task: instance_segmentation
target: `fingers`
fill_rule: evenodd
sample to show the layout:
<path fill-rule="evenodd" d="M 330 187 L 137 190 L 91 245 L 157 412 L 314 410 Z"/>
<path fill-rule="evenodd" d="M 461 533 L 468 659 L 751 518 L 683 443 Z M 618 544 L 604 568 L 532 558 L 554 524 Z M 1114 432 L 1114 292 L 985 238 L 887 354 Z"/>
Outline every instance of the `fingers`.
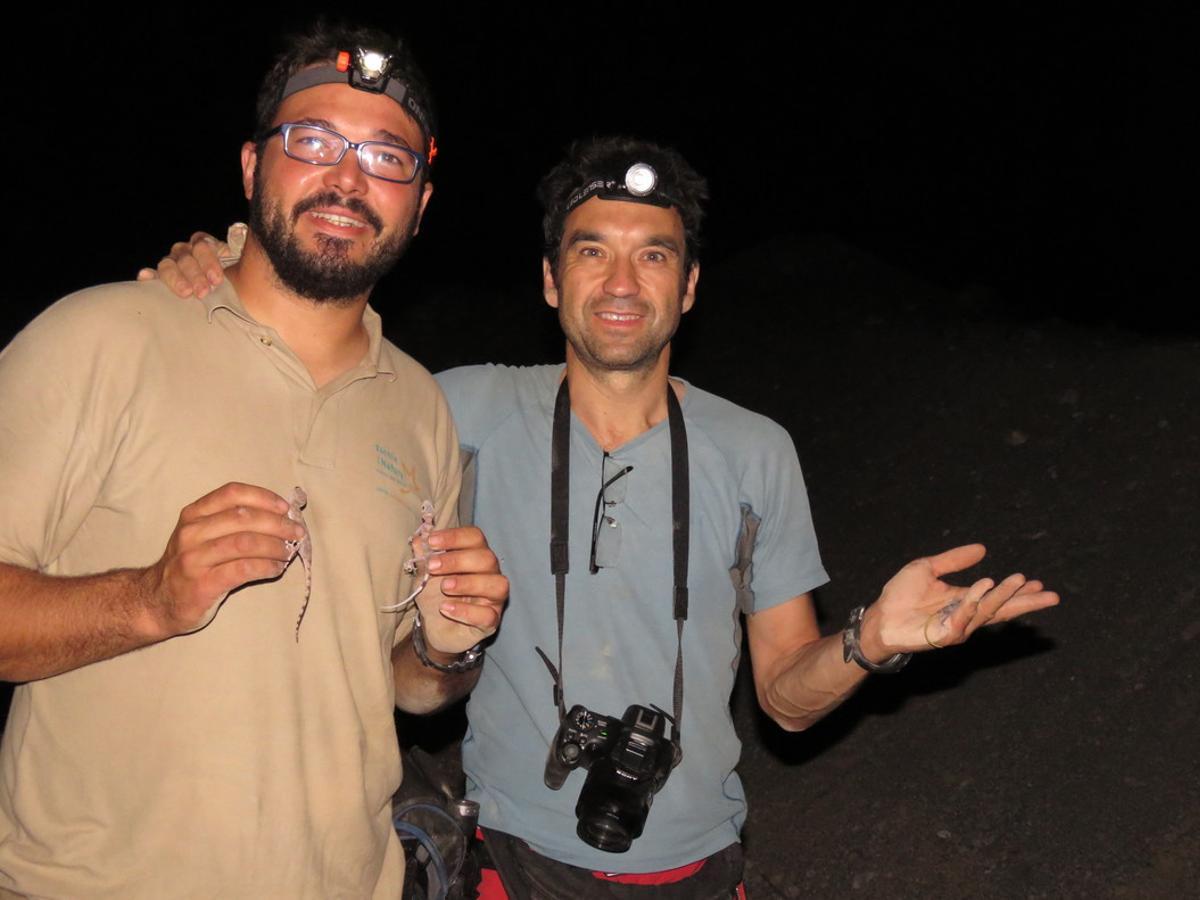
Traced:
<path fill-rule="evenodd" d="M 206 598 L 222 596 L 248 583 L 276 578 L 285 571 L 288 563 L 270 558 L 244 558 L 234 560 L 206 570 L 197 572 L 191 576 L 197 596 Z M 180 575 L 185 578 L 190 575 L 184 570 Z"/>
<path fill-rule="evenodd" d="M 181 521 L 191 521 L 239 506 L 285 515 L 289 508 L 288 501 L 279 495 L 262 487 L 238 482 L 230 482 L 189 504 L 181 513 Z"/>
<path fill-rule="evenodd" d="M 507 598 L 509 587 L 508 578 L 498 573 L 491 574 L 473 574 L 448 577 L 442 580 L 441 587 L 442 593 L 450 598 L 472 598 L 502 605 Z"/>
<path fill-rule="evenodd" d="M 972 622 L 975 627 L 989 622 L 1000 608 L 1011 599 L 1027 581 L 1022 574 L 1012 574 L 999 583 L 985 592 L 978 600 Z"/>
<path fill-rule="evenodd" d="M 439 610 L 442 616 L 452 621 L 480 631 L 482 638 L 491 635 L 498 628 L 502 612 L 501 607 L 491 602 L 466 599 L 458 599 L 452 602 L 443 603 Z"/>
<path fill-rule="evenodd" d="M 248 231 L 248 227 L 245 223 L 235 222 L 227 228 L 226 243 L 225 248 L 227 252 L 221 254 L 223 261 L 232 262 L 239 258 L 243 253 Z M 199 232 L 193 236 L 193 240 L 198 235 L 203 235 L 203 232 Z"/>
<path fill-rule="evenodd" d="M 1040 581 L 1027 581 L 1022 574 L 1012 574 L 979 598 L 970 620 L 965 627 L 964 639 L 981 627 L 1011 620 L 1030 612 L 1056 605 L 1060 599 L 1055 592 L 1045 590 Z"/>
<path fill-rule="evenodd" d="M 160 276 L 166 285 L 174 292 L 182 296 L 190 296 L 194 294 L 199 297 L 205 296 L 211 286 L 208 276 L 194 255 L 192 245 L 185 242 L 179 242 L 173 245 L 168 256 L 160 261 L 158 268 Z"/>
<path fill-rule="evenodd" d="M 494 553 L 486 546 L 482 548 L 448 551 L 431 556 L 428 562 L 428 568 L 431 573 L 438 575 L 452 575 L 476 573 L 499 573 L 499 563 Z"/>
<path fill-rule="evenodd" d="M 1019 593 L 1002 606 L 996 613 L 989 624 L 994 624 L 1009 621 L 1025 614 L 1058 605 L 1060 598 L 1056 592 L 1043 590 L 1033 592 Z"/>
<path fill-rule="evenodd" d="M 193 261 L 197 273 L 203 277 L 207 285 L 216 286 L 224 280 L 222 258 L 229 259 L 234 256 L 228 244 L 221 242 L 205 232 L 195 232 L 187 244 L 176 244 L 171 255 L 186 271 L 191 272 L 191 266 L 184 266 L 185 262 Z"/>
<path fill-rule="evenodd" d="M 143 269 L 138 272 L 138 281 L 151 280 L 157 276 L 172 292 L 181 297 L 205 297 L 210 289 L 225 280 L 220 257 L 233 258 L 229 247 L 204 232 L 196 232 L 188 242 L 178 242 L 173 245 L 169 254 L 160 261 L 156 270 Z"/>
<path fill-rule="evenodd" d="M 192 526 L 186 526 L 180 531 L 191 530 L 181 535 L 179 555 L 184 571 L 215 568 L 242 559 L 261 559 L 285 563 L 293 557 L 293 549 L 286 543 L 303 535 L 303 528 L 289 521 L 264 522 L 259 529 L 228 531 L 226 522 L 221 520 L 231 518 L 226 516 Z M 211 532 L 201 538 L 201 529 L 206 527 Z"/>
<path fill-rule="evenodd" d="M 933 556 L 927 557 L 926 561 L 932 569 L 935 577 L 941 577 L 948 574 L 964 570 L 979 563 L 986 554 L 986 548 L 981 544 L 971 544 L 954 548 Z"/>
<path fill-rule="evenodd" d="M 486 538 L 479 528 L 472 526 L 465 526 L 457 528 L 441 529 L 433 532 L 430 536 L 428 542 L 431 548 L 438 550 L 463 550 L 489 547 Z"/>

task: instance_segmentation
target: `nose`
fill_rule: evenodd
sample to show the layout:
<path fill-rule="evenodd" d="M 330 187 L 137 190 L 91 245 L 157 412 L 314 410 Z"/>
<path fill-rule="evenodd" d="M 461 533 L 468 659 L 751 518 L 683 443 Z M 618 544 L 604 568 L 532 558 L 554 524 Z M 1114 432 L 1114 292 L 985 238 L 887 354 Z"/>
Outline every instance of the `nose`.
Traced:
<path fill-rule="evenodd" d="M 618 254 L 613 260 L 607 273 L 604 285 L 604 290 L 608 295 L 618 297 L 633 296 L 637 294 L 639 289 L 635 268 L 631 260 Z"/>
<path fill-rule="evenodd" d="M 327 186 L 334 188 L 345 194 L 358 194 L 365 193 L 369 176 L 361 168 L 357 153 L 352 149 L 348 148 L 340 161 L 335 165 L 325 167 L 324 182 Z"/>

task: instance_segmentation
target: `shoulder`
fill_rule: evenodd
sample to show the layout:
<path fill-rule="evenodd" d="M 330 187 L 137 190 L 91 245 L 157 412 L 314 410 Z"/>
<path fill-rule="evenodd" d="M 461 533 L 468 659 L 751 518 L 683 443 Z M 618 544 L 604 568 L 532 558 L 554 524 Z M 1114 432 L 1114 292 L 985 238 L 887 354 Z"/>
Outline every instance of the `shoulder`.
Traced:
<path fill-rule="evenodd" d="M 774 420 L 688 383 L 683 410 L 689 430 L 701 432 L 728 457 L 737 458 L 774 454 L 784 450 L 794 453 L 794 445 L 788 432 Z"/>
<path fill-rule="evenodd" d="M 488 364 L 455 368 L 439 373 L 435 377 L 445 393 L 461 435 L 466 443 L 476 446 L 501 423 L 515 415 L 531 412 L 539 415 L 546 410 L 552 409 L 554 394 L 561 376 L 562 365 L 519 367 Z"/>
<path fill-rule="evenodd" d="M 420 363 L 385 337 L 381 343 L 380 358 L 381 368 L 388 368 L 396 374 L 396 383 L 402 385 L 406 391 L 424 391 L 442 401 L 443 392 L 431 373 Z"/>
<path fill-rule="evenodd" d="M 85 327 L 101 329 L 107 333 L 123 331 L 133 326 L 144 326 L 150 323 L 190 316 L 203 317 L 204 309 L 200 303 L 175 297 L 159 280 L 148 282 L 121 282 L 95 286 L 70 294 L 54 303 L 33 320 L 25 330 L 37 334 L 53 335 L 65 330 L 76 330 Z"/>
<path fill-rule="evenodd" d="M 522 366 L 513 366 L 490 364 L 457 367 L 437 373 L 435 377 L 448 396 L 486 394 L 495 396 L 539 393 L 555 388 L 561 376 L 562 365 Z"/>
<path fill-rule="evenodd" d="M 77 369 L 87 358 L 101 355 L 111 363 L 135 356 L 138 348 L 146 346 L 150 339 L 165 335 L 175 339 L 186 340 L 187 322 L 204 323 L 207 312 L 200 302 L 178 299 L 158 281 L 105 284 L 75 292 L 50 305 L 24 328 L 3 352 L 9 359 L 28 353 L 34 354 L 44 368 L 61 363 Z"/>

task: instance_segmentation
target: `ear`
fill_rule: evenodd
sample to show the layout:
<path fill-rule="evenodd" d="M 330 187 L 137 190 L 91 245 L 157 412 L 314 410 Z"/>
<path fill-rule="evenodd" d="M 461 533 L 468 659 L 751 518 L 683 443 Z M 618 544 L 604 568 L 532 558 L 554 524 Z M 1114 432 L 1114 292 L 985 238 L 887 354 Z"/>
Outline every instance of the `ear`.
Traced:
<path fill-rule="evenodd" d="M 550 307 L 558 309 L 559 304 L 559 294 L 557 286 L 555 282 L 554 275 L 549 259 L 544 257 L 543 260 L 543 294 L 546 302 Z"/>
<path fill-rule="evenodd" d="M 256 145 L 248 141 L 243 144 L 241 151 L 241 163 L 244 195 L 247 200 L 251 199 L 253 194 L 254 174 L 258 163 Z"/>
<path fill-rule="evenodd" d="M 687 276 L 685 292 L 684 291 L 682 306 L 682 312 L 687 312 L 693 307 L 695 300 L 695 293 L 699 275 L 699 263 L 697 262 L 692 264 Z"/>
<path fill-rule="evenodd" d="M 433 192 L 433 186 L 432 182 L 426 182 L 422 194 L 413 231 L 414 236 L 419 232 L 419 227 L 428 203 Z"/>

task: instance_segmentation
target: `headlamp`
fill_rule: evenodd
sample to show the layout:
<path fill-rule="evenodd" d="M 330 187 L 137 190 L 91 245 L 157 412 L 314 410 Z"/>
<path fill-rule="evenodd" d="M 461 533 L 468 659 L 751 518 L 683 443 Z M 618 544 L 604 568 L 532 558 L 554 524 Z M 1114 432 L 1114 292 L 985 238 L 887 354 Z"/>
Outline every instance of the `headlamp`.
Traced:
<path fill-rule="evenodd" d="M 673 200 L 658 190 L 658 176 L 653 167 L 643 162 L 636 162 L 628 168 L 621 179 L 595 179 L 572 192 L 566 201 L 564 215 L 569 213 L 588 199 L 596 195 L 602 199 L 644 203 L 667 208 L 676 205 Z"/>
<path fill-rule="evenodd" d="M 391 74 L 397 63 L 396 54 L 358 47 L 351 51 L 340 51 L 334 64 L 318 65 L 298 71 L 287 80 L 279 99 L 280 103 L 291 95 L 315 86 L 333 83 L 342 84 L 347 83 L 353 88 L 374 93 L 385 94 L 401 106 L 420 126 L 427 140 L 426 163 L 432 163 L 437 152 L 435 139 L 431 132 L 429 116 L 407 84 Z"/>
<path fill-rule="evenodd" d="M 657 174 L 651 166 L 645 163 L 636 163 L 627 170 L 624 183 L 630 194 L 639 197 L 647 196 L 657 187 Z"/>
<path fill-rule="evenodd" d="M 342 54 L 339 54 L 338 71 L 350 71 L 350 84 L 358 89 L 374 92 L 383 92 L 386 88 L 394 59 L 393 55 L 357 47 L 353 56 L 353 61 L 348 60 L 344 69 L 342 65 Z"/>

